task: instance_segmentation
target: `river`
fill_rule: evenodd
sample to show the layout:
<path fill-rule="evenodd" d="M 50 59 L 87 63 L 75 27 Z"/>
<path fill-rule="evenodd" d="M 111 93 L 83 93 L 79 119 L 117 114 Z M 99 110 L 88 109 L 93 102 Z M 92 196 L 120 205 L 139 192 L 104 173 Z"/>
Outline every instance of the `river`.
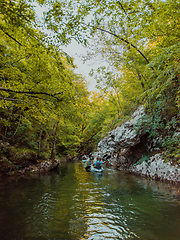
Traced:
<path fill-rule="evenodd" d="M 1 179 L 0 186 L 0 240 L 66 240 L 79 240 L 120 239 L 124 240 L 128 239 L 153 240 L 180 240 L 180 201 L 172 197 L 171 191 L 167 184 L 140 178 L 122 171 L 105 168 L 103 173 L 99 174 L 85 171 L 85 165 L 80 161 L 75 163 L 62 163 L 57 170 L 47 174 L 35 175 L 23 178 L 13 180 Z"/>

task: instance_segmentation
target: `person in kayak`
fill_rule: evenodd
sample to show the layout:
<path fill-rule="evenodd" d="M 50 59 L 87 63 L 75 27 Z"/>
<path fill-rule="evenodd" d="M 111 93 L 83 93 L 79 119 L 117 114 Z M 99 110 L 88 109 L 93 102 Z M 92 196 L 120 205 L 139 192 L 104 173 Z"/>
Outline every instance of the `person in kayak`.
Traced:
<path fill-rule="evenodd" d="M 100 159 L 98 156 L 95 162 L 94 160 L 92 163 L 93 167 L 98 168 L 96 169 L 101 169 L 101 165 L 105 163 L 101 160 L 103 159 Z"/>
<path fill-rule="evenodd" d="M 85 153 L 82 158 L 82 160 L 87 160 L 87 157 Z"/>

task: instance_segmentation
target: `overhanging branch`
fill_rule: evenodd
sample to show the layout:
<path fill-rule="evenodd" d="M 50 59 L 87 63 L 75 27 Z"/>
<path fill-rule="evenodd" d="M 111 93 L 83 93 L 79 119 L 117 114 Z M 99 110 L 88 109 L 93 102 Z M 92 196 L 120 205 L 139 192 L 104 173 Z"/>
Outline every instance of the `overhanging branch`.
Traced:
<path fill-rule="evenodd" d="M 41 114 L 44 113 L 40 110 L 34 105 L 26 101 L 20 99 L 10 98 L 6 98 L 2 96 L 0 96 L 0 100 L 14 101 L 18 101 L 26 103 L 29 105 L 30 105 L 37 109 L 37 111 L 41 113 Z"/>
<path fill-rule="evenodd" d="M 101 28 L 89 25 L 84 23 L 84 26 L 85 24 L 88 28 L 89 27 L 99 30 L 99 31 L 107 33 L 119 39 L 135 49 L 136 49 L 136 50 L 145 60 L 148 64 L 150 63 L 148 59 L 146 57 L 134 44 L 123 38 L 114 33 L 107 30 L 105 30 Z M 154 70 L 152 66 L 151 65 L 151 69 Z"/>
<path fill-rule="evenodd" d="M 57 97 L 55 96 L 63 93 L 62 91 L 57 93 L 52 94 L 44 92 L 27 91 L 18 91 L 6 88 L 0 88 L 0 91 L 3 91 L 15 93 L 26 94 L 33 95 L 37 94 L 41 95 L 45 95 L 53 97 L 60 101 L 62 100 Z"/>
<path fill-rule="evenodd" d="M 101 31 L 102 32 L 108 33 L 109 34 L 119 39 L 132 47 L 136 49 L 136 51 L 140 53 L 141 56 L 145 59 L 148 64 L 149 64 L 149 61 L 143 53 L 133 44 L 128 41 L 129 40 L 124 39 L 121 37 L 117 35 L 116 34 L 106 30 L 102 29 L 98 27 L 96 29 Z"/>
<path fill-rule="evenodd" d="M 9 32 L 4 31 L 2 27 L 0 27 L 0 28 L 4 33 L 5 34 L 12 39 L 21 46 L 22 46 L 22 44 L 8 33 Z"/>

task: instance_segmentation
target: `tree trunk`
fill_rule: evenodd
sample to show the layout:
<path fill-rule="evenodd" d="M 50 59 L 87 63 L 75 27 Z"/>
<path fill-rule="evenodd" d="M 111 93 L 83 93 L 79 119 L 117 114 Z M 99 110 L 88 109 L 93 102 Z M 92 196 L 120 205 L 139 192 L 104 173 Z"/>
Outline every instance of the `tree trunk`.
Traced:
<path fill-rule="evenodd" d="M 53 130 L 54 141 L 51 153 L 50 160 L 55 160 L 55 154 L 56 156 L 55 151 L 57 143 L 57 139 L 55 135 L 55 125 L 54 123 Z"/>

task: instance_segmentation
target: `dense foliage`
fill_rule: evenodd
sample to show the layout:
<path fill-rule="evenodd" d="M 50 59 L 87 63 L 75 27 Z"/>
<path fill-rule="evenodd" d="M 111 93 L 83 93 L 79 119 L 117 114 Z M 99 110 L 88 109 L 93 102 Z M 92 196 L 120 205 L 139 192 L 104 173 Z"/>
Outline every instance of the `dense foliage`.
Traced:
<path fill-rule="evenodd" d="M 124 121 L 137 106 L 143 103 L 146 107 L 147 115 L 145 122 L 150 136 L 162 136 L 161 144 L 168 153 L 171 158 L 180 159 L 179 136 L 172 138 L 175 131 L 179 126 L 180 88 L 179 89 L 180 35 L 178 10 L 180 6 L 180 2 L 173 0 L 137 0 L 106 1 L 92 0 L 84 1 L 74 0 L 63 1 L 39 0 L 35 1 L 17 0 L 2 0 L 0 4 L 0 54 L 0 118 L 1 130 L 0 134 L 1 157 L 6 156 L 7 161 L 12 158 L 7 158 L 7 152 L 13 152 L 14 156 L 17 150 L 36 153 L 40 157 L 54 157 L 55 151 L 59 155 L 76 155 L 85 151 L 92 151 L 96 146 L 99 139 L 118 124 Z M 72 39 L 92 50 L 83 58 L 87 60 L 97 56 L 109 63 L 108 67 L 102 66 L 90 72 L 96 78 L 98 93 L 89 94 L 84 78 L 73 71 L 74 67 L 73 60 L 61 49 L 61 45 L 68 45 Z M 37 4 L 44 9 L 44 19 L 39 19 L 35 12 Z"/>

